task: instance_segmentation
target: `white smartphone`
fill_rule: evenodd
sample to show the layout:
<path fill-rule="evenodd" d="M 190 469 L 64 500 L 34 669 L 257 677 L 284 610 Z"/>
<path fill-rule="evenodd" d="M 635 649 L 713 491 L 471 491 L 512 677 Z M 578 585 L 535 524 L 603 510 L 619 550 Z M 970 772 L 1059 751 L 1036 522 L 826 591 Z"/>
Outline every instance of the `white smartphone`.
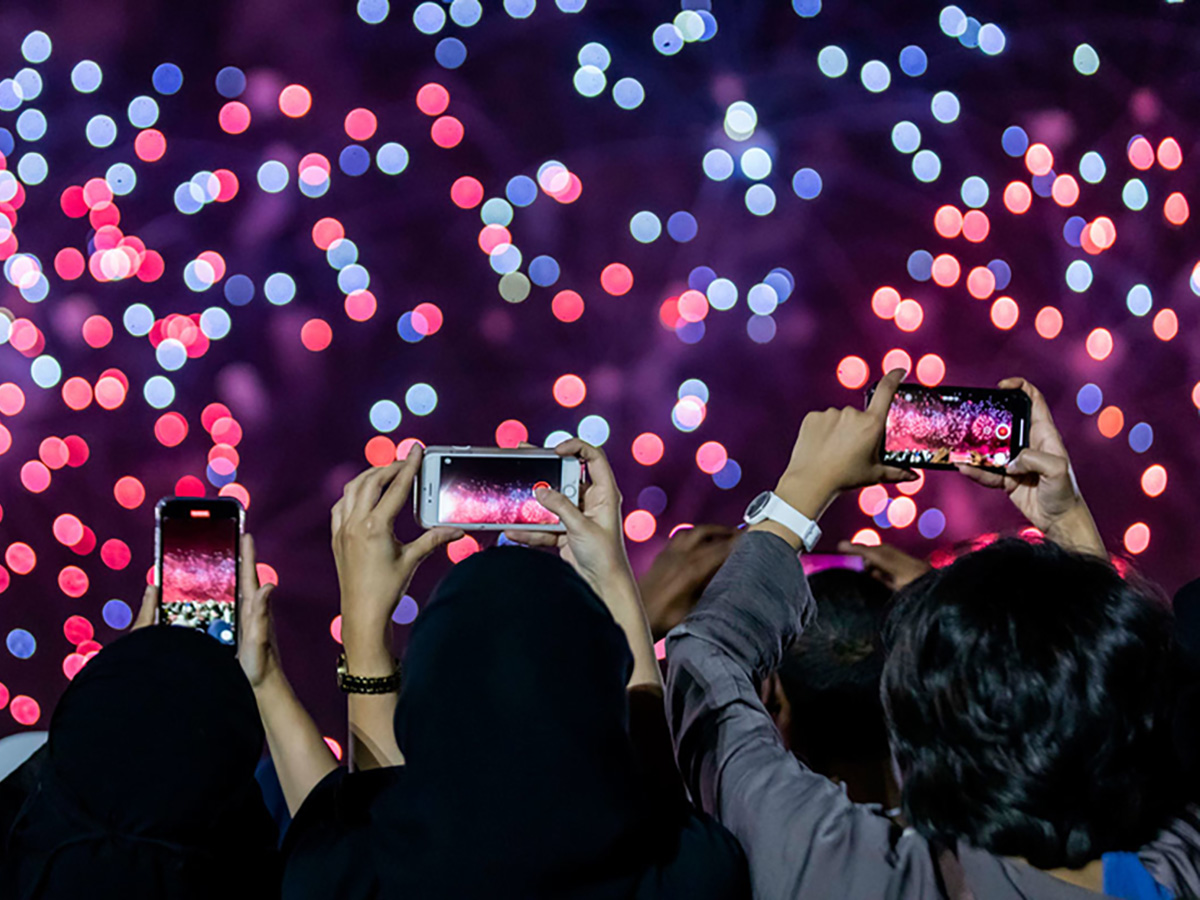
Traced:
<path fill-rule="evenodd" d="M 425 449 L 416 506 L 418 522 L 425 528 L 441 525 L 457 526 L 470 531 L 529 530 L 560 532 L 566 531 L 559 518 L 540 505 L 533 492 L 539 485 L 560 491 L 569 501 L 578 505 L 583 470 L 577 457 L 561 457 L 552 450 L 532 448 L 505 449 L 452 446 L 430 446 Z"/>

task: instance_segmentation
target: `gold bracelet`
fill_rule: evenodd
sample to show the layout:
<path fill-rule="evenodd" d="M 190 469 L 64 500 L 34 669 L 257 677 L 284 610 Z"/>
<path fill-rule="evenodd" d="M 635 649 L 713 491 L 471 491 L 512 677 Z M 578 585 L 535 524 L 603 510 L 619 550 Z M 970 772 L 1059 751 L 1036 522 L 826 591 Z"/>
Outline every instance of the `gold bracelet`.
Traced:
<path fill-rule="evenodd" d="M 391 675 L 382 677 L 365 677 L 351 675 L 348 670 L 345 656 L 343 652 L 339 657 L 337 669 L 338 686 L 344 693 L 375 694 L 384 694 L 399 691 L 401 676 L 401 666 L 398 660 L 395 664 L 395 670 Z"/>

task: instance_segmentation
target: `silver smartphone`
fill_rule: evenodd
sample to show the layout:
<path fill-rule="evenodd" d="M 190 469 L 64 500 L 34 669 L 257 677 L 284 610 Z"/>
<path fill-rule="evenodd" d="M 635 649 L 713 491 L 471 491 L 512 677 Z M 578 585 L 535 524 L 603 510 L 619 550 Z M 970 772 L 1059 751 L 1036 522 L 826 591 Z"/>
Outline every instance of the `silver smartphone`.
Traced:
<path fill-rule="evenodd" d="M 558 456 L 553 450 L 532 448 L 504 449 L 455 446 L 430 446 L 425 449 L 416 506 L 417 517 L 423 528 L 446 524 L 472 531 L 530 530 L 561 532 L 566 530 L 557 517 L 540 505 L 534 492 L 538 485 L 556 489 L 577 506 L 581 490 L 582 468 L 579 458 Z"/>

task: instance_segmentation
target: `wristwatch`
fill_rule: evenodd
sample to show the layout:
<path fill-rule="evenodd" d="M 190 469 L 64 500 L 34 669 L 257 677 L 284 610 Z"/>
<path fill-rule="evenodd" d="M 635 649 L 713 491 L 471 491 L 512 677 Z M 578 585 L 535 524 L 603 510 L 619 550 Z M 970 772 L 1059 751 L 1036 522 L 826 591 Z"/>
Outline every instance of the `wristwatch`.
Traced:
<path fill-rule="evenodd" d="M 786 502 L 772 491 L 765 491 L 756 497 L 746 509 L 744 520 L 749 526 L 769 520 L 779 523 L 795 533 L 800 539 L 806 552 L 811 552 L 823 533 L 816 523 Z"/>
<path fill-rule="evenodd" d="M 396 663 L 396 668 L 392 675 L 380 677 L 370 677 L 354 676 L 349 674 L 344 653 L 339 656 L 337 671 L 338 686 L 344 693 L 377 694 L 382 694 L 395 692 L 399 690 L 401 675 L 401 667 L 399 662 Z"/>

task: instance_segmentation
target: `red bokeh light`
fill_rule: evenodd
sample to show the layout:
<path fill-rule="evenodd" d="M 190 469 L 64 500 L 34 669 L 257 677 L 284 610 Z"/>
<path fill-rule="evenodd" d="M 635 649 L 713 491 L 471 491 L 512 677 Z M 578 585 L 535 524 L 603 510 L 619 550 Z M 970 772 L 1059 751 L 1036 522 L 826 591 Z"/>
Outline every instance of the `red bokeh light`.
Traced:
<path fill-rule="evenodd" d="M 855 533 L 851 540 L 852 543 L 864 546 L 880 546 L 882 542 L 878 533 L 874 529 L 864 528 Z"/>
<path fill-rule="evenodd" d="M 0 384 L 0 413 L 10 417 L 17 415 L 25 407 L 25 396 L 23 390 L 17 385 L 11 382 Z"/>
<path fill-rule="evenodd" d="M 992 305 L 990 313 L 991 320 L 996 327 L 1001 330 L 1010 330 L 1016 325 L 1019 319 L 1019 306 L 1011 297 L 1001 296 Z"/>
<path fill-rule="evenodd" d="M 180 413 L 172 411 L 164 414 L 157 419 L 154 428 L 155 436 L 160 443 L 167 447 L 173 447 L 179 445 L 186 438 L 188 431 L 188 425 L 186 420 Z"/>
<path fill-rule="evenodd" d="M 697 290 L 687 290 L 682 293 L 677 301 L 677 311 L 680 319 L 685 322 L 692 323 L 702 321 L 707 315 L 709 311 L 709 304 L 705 294 Z"/>
<path fill-rule="evenodd" d="M 25 488 L 34 493 L 41 493 L 49 487 L 51 479 L 50 471 L 41 461 L 27 461 L 20 470 L 20 480 Z"/>
<path fill-rule="evenodd" d="M 1025 155 L 1025 164 L 1032 175 L 1039 176 L 1048 174 L 1053 167 L 1054 161 L 1053 154 L 1045 144 L 1035 143 L 1028 148 Z"/>
<path fill-rule="evenodd" d="M 1056 177 L 1052 185 L 1051 192 L 1053 198 L 1058 205 L 1064 207 L 1070 207 L 1078 201 L 1080 194 L 1080 189 L 1078 183 L 1074 177 L 1068 174 L 1064 174 Z"/>
<path fill-rule="evenodd" d="M 417 91 L 416 103 L 420 111 L 429 116 L 439 116 L 449 107 L 450 95 L 446 88 L 437 83 L 427 83 Z"/>
<path fill-rule="evenodd" d="M 291 118 L 299 118 L 308 113 L 312 105 L 312 97 L 309 90 L 299 84 L 292 84 L 284 88 L 280 93 L 278 103 L 280 111 L 285 115 Z"/>
<path fill-rule="evenodd" d="M 556 380 L 553 387 L 553 395 L 556 401 L 561 405 L 568 408 L 576 407 L 584 401 L 587 392 L 586 385 L 583 379 L 576 375 L 566 374 Z"/>
<path fill-rule="evenodd" d="M 175 490 L 176 496 L 185 497 L 203 497 L 205 494 L 205 485 L 198 477 L 191 475 L 185 475 L 176 481 Z"/>
<path fill-rule="evenodd" d="M 661 437 L 651 432 L 646 432 L 637 436 L 632 443 L 632 454 L 635 460 L 642 465 L 649 466 L 656 464 L 661 460 L 664 454 L 664 443 Z"/>
<path fill-rule="evenodd" d="M 216 422 L 224 418 L 232 418 L 232 413 L 226 405 L 214 402 L 207 405 L 201 413 L 201 423 L 206 432 L 211 433 Z"/>
<path fill-rule="evenodd" d="M 56 255 L 54 261 L 54 267 L 57 274 L 65 280 L 74 280 L 80 278 L 87 267 L 82 253 L 74 247 L 68 247 L 60 250 Z"/>
<path fill-rule="evenodd" d="M 39 721 L 41 714 L 40 706 L 35 699 L 25 695 L 18 695 L 13 697 L 9 706 L 11 715 L 20 725 L 31 726 Z"/>
<path fill-rule="evenodd" d="M 860 509 L 864 514 L 872 517 L 882 512 L 887 505 L 888 497 L 886 488 L 880 485 L 872 485 L 861 490 L 859 494 L 858 503 Z"/>
<path fill-rule="evenodd" d="M 523 423 L 515 419 L 507 419 L 496 428 L 495 437 L 497 446 L 504 448 L 516 448 L 523 442 L 528 441 L 528 430 Z"/>
<path fill-rule="evenodd" d="M 1161 141 L 1157 151 L 1157 158 L 1160 166 L 1169 170 L 1176 170 L 1182 163 L 1182 150 L 1177 140 L 1172 137 L 1167 137 Z"/>
<path fill-rule="evenodd" d="M 462 140 L 464 136 L 464 128 L 460 120 L 452 116 L 441 116 L 432 123 L 430 132 L 433 142 L 438 146 L 444 149 L 450 149 L 457 146 Z"/>
<path fill-rule="evenodd" d="M 603 269 L 600 278 L 602 288 L 612 296 L 621 296 L 629 292 L 633 286 L 634 280 L 633 274 L 629 267 L 621 263 L 611 263 Z"/>
<path fill-rule="evenodd" d="M 447 556 L 455 565 L 481 549 L 477 540 L 470 535 L 465 536 L 446 545 Z"/>
<path fill-rule="evenodd" d="M 111 322 L 102 315 L 92 315 L 85 320 L 81 329 L 84 340 L 90 347 L 97 349 L 107 346 L 111 342 L 113 335 L 113 328 Z M 80 255 L 80 264 L 82 272 L 82 259 Z"/>
<path fill-rule="evenodd" d="M 355 141 L 365 141 L 370 139 L 375 133 L 377 129 L 377 118 L 375 114 L 366 108 L 356 108 L 348 113 L 344 121 L 344 128 L 347 135 Z"/>
<path fill-rule="evenodd" d="M 337 218 L 325 217 L 318 220 L 312 228 L 312 239 L 315 246 L 323 251 L 328 249 L 334 242 L 345 238 L 345 228 Z"/>
<path fill-rule="evenodd" d="M 1164 217 L 1171 225 L 1180 226 L 1186 223 L 1190 215 L 1190 209 L 1187 199 L 1182 193 L 1174 192 L 1167 197 L 1163 210 Z"/>
<path fill-rule="evenodd" d="M 100 407 L 110 411 L 119 407 L 125 400 L 127 393 L 126 387 L 120 379 L 110 376 L 100 378 L 97 382 L 94 390 L 95 400 Z"/>
<path fill-rule="evenodd" d="M 167 148 L 166 138 L 161 131 L 152 128 L 140 131 L 135 139 L 134 146 L 137 157 L 144 162 L 157 162 L 164 156 Z"/>
<path fill-rule="evenodd" d="M 869 368 L 865 360 L 857 356 L 847 356 L 841 360 L 836 371 L 837 380 L 845 387 L 852 390 L 859 389 L 865 385 L 869 377 Z"/>
<path fill-rule="evenodd" d="M 917 300 L 905 299 L 898 305 L 894 319 L 895 325 L 903 332 L 913 332 L 920 328 L 924 318 L 923 308 Z"/>
<path fill-rule="evenodd" d="M 495 224 L 488 224 L 481 229 L 478 240 L 478 245 L 483 252 L 490 255 L 496 248 L 503 244 L 512 244 L 511 234 L 506 227 Z"/>
<path fill-rule="evenodd" d="M 131 548 L 124 542 L 116 538 L 107 540 L 101 547 L 100 554 L 102 562 L 111 569 L 118 570 L 126 568 L 132 560 Z"/>
<path fill-rule="evenodd" d="M 934 259 L 931 269 L 932 277 L 935 283 L 942 287 L 950 287 L 957 283 L 961 273 L 961 265 L 953 255 L 947 254 L 941 254 Z"/>
<path fill-rule="evenodd" d="M 563 290 L 556 294 L 551 305 L 552 311 L 556 318 L 565 323 L 575 322 L 581 317 L 584 311 L 584 302 L 582 297 L 576 292 L 572 290 Z"/>
<path fill-rule="evenodd" d="M 375 467 L 383 467 L 389 465 L 396 460 L 395 445 L 391 438 L 384 435 L 376 435 L 367 441 L 364 450 L 365 456 L 369 464 Z"/>
<path fill-rule="evenodd" d="M 722 470 L 728 461 L 728 453 L 724 445 L 716 441 L 709 441 L 704 443 L 697 449 L 695 457 L 697 467 L 707 474 L 712 475 Z"/>
<path fill-rule="evenodd" d="M 235 135 L 244 133 L 249 127 L 251 123 L 251 111 L 243 102 L 236 101 L 230 101 L 223 105 L 218 114 L 218 122 L 221 129 L 228 134 Z"/>
<path fill-rule="evenodd" d="M 141 505 L 145 498 L 145 489 L 140 480 L 132 476 L 123 476 L 114 484 L 114 496 L 119 505 L 127 509 L 134 509 Z"/>
<path fill-rule="evenodd" d="M 882 286 L 873 293 L 871 302 L 873 314 L 883 319 L 893 319 L 901 300 L 901 296 L 895 288 L 888 286 Z"/>
<path fill-rule="evenodd" d="M 898 368 L 903 370 L 907 373 L 912 370 L 912 361 L 910 356 L 904 349 L 896 348 L 887 352 L 882 361 L 882 371 L 886 373 Z"/>
<path fill-rule="evenodd" d="M 1168 481 L 1167 470 L 1161 465 L 1156 464 L 1149 467 L 1144 471 L 1141 480 L 1141 487 L 1145 494 L 1152 498 L 1160 496 L 1166 489 Z"/>
<path fill-rule="evenodd" d="M 1129 163 L 1139 170 L 1148 170 L 1155 162 L 1155 153 L 1153 147 L 1145 137 L 1139 136 L 1130 142 L 1127 152 Z"/>
<path fill-rule="evenodd" d="M 210 435 L 215 443 L 223 443 L 235 447 L 239 444 L 243 436 L 242 428 L 235 419 L 230 416 L 225 416 L 214 421 L 210 431 Z"/>
<path fill-rule="evenodd" d="M 889 523 L 896 528 L 905 528 L 911 525 L 916 519 L 917 509 L 915 502 L 908 496 L 894 498 L 887 508 L 887 518 Z"/>
<path fill-rule="evenodd" d="M 58 586 L 63 593 L 70 597 L 77 599 L 87 592 L 89 585 L 89 579 L 85 572 L 77 566 L 65 566 L 58 574 Z"/>
<path fill-rule="evenodd" d="M 60 206 L 65 215 L 71 218 L 80 218 L 87 215 L 89 207 L 85 199 L 82 186 L 72 185 L 64 190 L 60 196 Z"/>
<path fill-rule="evenodd" d="M 484 194 L 483 184 L 476 178 L 469 176 L 462 176 L 453 183 L 450 191 L 452 202 L 461 209 L 471 209 L 481 204 Z"/>
<path fill-rule="evenodd" d="M 430 336 L 440 330 L 444 321 L 443 313 L 437 305 L 429 302 L 424 302 L 417 305 L 412 312 L 412 323 L 415 331 L 425 336 Z"/>
<path fill-rule="evenodd" d="M 332 329 L 326 321 L 318 318 L 314 318 L 307 321 L 301 328 L 301 341 L 304 347 L 313 352 L 319 352 L 328 348 L 332 340 Z"/>
<path fill-rule="evenodd" d="M 636 543 L 641 543 L 650 539 L 654 534 L 657 528 L 657 522 L 654 516 L 648 511 L 639 509 L 631 512 L 624 519 L 624 531 L 627 538 Z"/>
<path fill-rule="evenodd" d="M 231 482 L 220 488 L 218 492 L 219 496 L 226 497 L 231 497 L 239 501 L 245 510 L 250 508 L 250 495 L 247 489 L 242 485 L 235 482 Z"/>
<path fill-rule="evenodd" d="M 71 615 L 64 621 L 63 632 L 66 640 L 73 645 L 77 645 L 94 637 L 94 627 L 88 619 L 79 615 Z"/>
<path fill-rule="evenodd" d="M 1140 522 L 1132 525 L 1126 530 L 1123 540 L 1126 550 L 1133 555 L 1138 555 L 1145 551 L 1149 546 L 1151 535 L 1149 526 Z"/>
<path fill-rule="evenodd" d="M 1053 340 L 1060 334 L 1063 327 L 1063 316 L 1057 308 L 1050 306 L 1041 308 L 1035 319 L 1035 329 L 1042 338 L 1049 340 Z"/>
<path fill-rule="evenodd" d="M 936 354 L 927 354 L 919 359 L 916 368 L 917 377 L 921 384 L 932 387 L 941 383 L 945 376 L 946 368 L 943 359 Z"/>
<path fill-rule="evenodd" d="M 944 205 L 937 210 L 934 219 L 935 230 L 942 237 L 948 239 L 954 239 L 962 232 L 963 215 L 957 208 L 951 205 Z"/>
<path fill-rule="evenodd" d="M 1088 354 L 1096 361 L 1102 361 L 1108 358 L 1114 347 L 1113 337 L 1107 329 L 1101 328 L 1096 328 L 1087 337 L 1085 346 Z"/>
<path fill-rule="evenodd" d="M 1111 439 L 1117 436 L 1124 428 L 1124 415 L 1121 409 L 1115 406 L 1110 406 L 1103 409 L 1097 418 L 1097 428 L 1104 437 Z"/>
<path fill-rule="evenodd" d="M 84 531 L 83 525 L 79 518 L 71 514 L 61 514 L 55 518 L 52 527 L 53 536 L 63 545 L 69 547 L 73 546 L 83 539 Z"/>
<path fill-rule="evenodd" d="M 371 291 L 364 289 L 352 292 L 346 296 L 344 304 L 346 314 L 352 321 L 363 322 L 373 317 L 377 309 L 377 300 Z"/>
<path fill-rule="evenodd" d="M 1178 317 L 1172 309 L 1166 308 L 1158 312 L 1153 321 L 1153 330 L 1156 337 L 1163 341 L 1170 341 L 1177 336 L 1179 329 Z"/>
<path fill-rule="evenodd" d="M 67 379 L 63 384 L 61 392 L 64 403 L 70 408 L 77 411 L 85 409 L 93 401 L 93 393 L 91 385 L 82 377 L 76 376 Z"/>
<path fill-rule="evenodd" d="M 970 270 L 967 279 L 967 288 L 970 295 L 976 299 L 984 300 L 988 298 L 994 293 L 996 283 L 994 274 L 987 267 L 979 266 Z"/>
<path fill-rule="evenodd" d="M 1010 212 L 1020 215 L 1028 211 L 1032 202 L 1032 192 L 1029 186 L 1023 182 L 1013 181 L 1006 186 L 1003 196 L 1004 205 Z"/>
<path fill-rule="evenodd" d="M 278 586 L 279 582 L 279 577 L 277 571 L 267 563 L 259 562 L 256 565 L 256 575 L 259 581 L 260 586 L 268 584 Z"/>
<path fill-rule="evenodd" d="M 979 210 L 971 210 L 963 217 L 963 235 L 969 242 L 979 243 L 985 240 L 990 232 L 990 221 L 987 215 Z"/>
<path fill-rule="evenodd" d="M 35 551 L 25 542 L 14 542 L 8 546 L 5 552 L 5 563 L 14 573 L 22 575 L 28 574 L 36 567 L 37 557 Z"/>

